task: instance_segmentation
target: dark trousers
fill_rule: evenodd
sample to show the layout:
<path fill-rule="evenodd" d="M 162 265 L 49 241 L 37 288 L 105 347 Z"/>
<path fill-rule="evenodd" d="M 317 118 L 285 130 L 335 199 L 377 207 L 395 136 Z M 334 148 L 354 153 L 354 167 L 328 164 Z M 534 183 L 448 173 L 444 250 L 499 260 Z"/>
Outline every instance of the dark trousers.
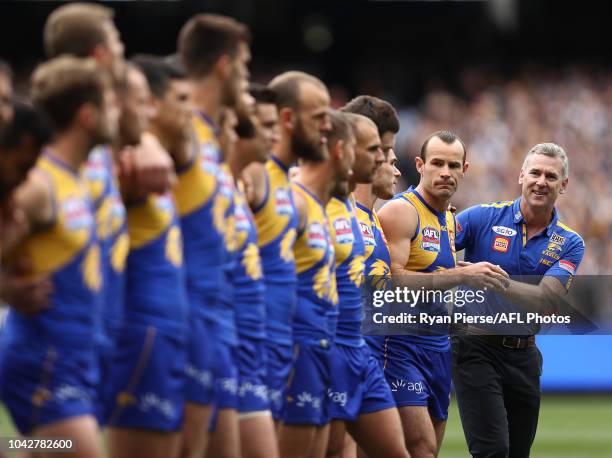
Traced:
<path fill-rule="evenodd" d="M 540 378 L 542 366 L 541 352 L 534 346 L 519 350 L 511 349 L 491 344 L 481 336 L 452 336 L 453 378 L 462 425 L 471 455 L 476 458 L 520 458 L 529 457 L 530 449 L 536 434 L 540 403 Z"/>

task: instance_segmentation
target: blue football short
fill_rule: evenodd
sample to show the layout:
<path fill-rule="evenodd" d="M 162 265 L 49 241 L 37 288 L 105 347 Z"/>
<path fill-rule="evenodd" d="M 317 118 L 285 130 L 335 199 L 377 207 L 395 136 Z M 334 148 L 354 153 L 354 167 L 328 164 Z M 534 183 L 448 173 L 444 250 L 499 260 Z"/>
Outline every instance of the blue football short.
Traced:
<path fill-rule="evenodd" d="M 183 416 L 185 371 L 187 360 L 187 343 L 185 337 L 162 332 L 156 326 L 145 326 L 129 325 L 124 327 L 117 343 L 114 362 L 108 381 L 110 396 L 113 402 L 107 416 L 109 427 L 141 428 L 163 431 L 177 431 L 181 429 Z"/>
<path fill-rule="evenodd" d="M 0 397 L 5 404 L 18 430 L 23 434 L 27 434 L 40 427 L 68 418 L 85 415 L 95 416 L 98 412 L 99 405 L 97 401 L 99 379 L 97 354 L 94 347 L 89 348 L 69 349 L 42 343 L 24 342 L 4 342 L 0 351 Z"/>
<path fill-rule="evenodd" d="M 331 360 L 331 349 L 329 344 L 319 345 L 308 343 L 296 343 L 294 358 L 285 393 L 282 417 L 282 421 L 287 424 L 298 424 L 322 426 L 330 422 L 328 404 L 328 392 L 331 386 Z"/>
<path fill-rule="evenodd" d="M 265 342 L 266 349 L 267 371 L 266 377 L 270 409 L 274 420 L 281 420 L 284 396 L 288 380 L 292 365 L 294 352 L 293 345 L 284 345 L 268 341 Z"/>
<path fill-rule="evenodd" d="M 238 409 L 240 413 L 263 411 L 271 409 L 268 397 L 268 389 L 266 383 L 267 366 L 265 340 L 261 339 L 254 339 L 242 336 L 239 343 L 238 350 Z"/>
<path fill-rule="evenodd" d="M 427 406 L 431 416 L 441 420 L 447 420 L 451 386 L 451 350 L 439 351 L 425 348 L 421 345 L 405 340 L 405 336 L 396 336 L 378 337 L 366 339 L 372 347 L 373 351 L 383 368 L 384 373 L 398 408 L 406 406 Z"/>
<path fill-rule="evenodd" d="M 381 367 L 372 354 L 368 346 L 354 347 L 335 343 L 331 351 L 331 371 L 333 375 L 330 389 L 328 394 L 331 418 L 352 421 L 356 420 L 359 415 L 375 412 L 395 407 L 395 402 Z"/>
<path fill-rule="evenodd" d="M 190 320 L 190 329 L 187 358 L 185 385 L 185 398 L 186 402 L 207 405 L 212 404 L 214 395 L 214 374 L 213 374 L 215 362 L 214 349 L 215 346 L 212 337 L 215 333 L 214 324 L 204 318 L 197 316 L 192 316 Z"/>

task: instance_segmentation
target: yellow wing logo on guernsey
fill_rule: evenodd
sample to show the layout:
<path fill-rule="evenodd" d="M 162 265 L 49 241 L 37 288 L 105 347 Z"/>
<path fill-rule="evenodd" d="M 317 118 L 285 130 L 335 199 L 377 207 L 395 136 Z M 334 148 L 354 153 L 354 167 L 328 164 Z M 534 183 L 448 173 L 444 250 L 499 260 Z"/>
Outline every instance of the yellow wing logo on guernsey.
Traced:
<path fill-rule="evenodd" d="M 182 245 L 181 232 L 177 226 L 174 226 L 169 229 L 166 240 L 165 253 L 167 259 L 176 267 L 182 266 L 183 258 L 182 253 L 183 249 Z"/>
<path fill-rule="evenodd" d="M 380 259 L 372 263 L 372 264 L 367 276 L 371 277 L 371 282 L 372 286 L 376 289 L 384 289 L 388 286 L 390 272 L 390 268 L 386 262 Z"/>
<path fill-rule="evenodd" d="M 125 267 L 125 263 L 127 256 L 129 252 L 129 237 L 127 233 L 122 233 L 118 238 L 112 248 L 111 257 L 111 265 L 114 270 L 119 273 L 123 272 Z"/>
<path fill-rule="evenodd" d="M 223 234 L 225 229 L 225 206 L 221 200 L 221 199 L 217 197 L 214 202 L 212 211 L 213 219 L 213 224 L 216 230 L 219 234 Z"/>
<path fill-rule="evenodd" d="M 313 278 L 313 289 L 317 297 L 331 301 L 333 304 L 337 304 L 338 300 L 337 288 L 336 286 L 335 277 L 330 274 L 329 264 L 320 268 Z"/>
<path fill-rule="evenodd" d="M 285 262 L 289 263 L 294 261 L 294 253 L 293 249 L 296 237 L 296 230 L 292 228 L 293 229 L 288 230 L 281 241 L 280 246 L 280 253 L 281 257 Z"/>
<path fill-rule="evenodd" d="M 83 260 L 82 267 L 83 280 L 86 286 L 91 290 L 96 292 L 100 291 L 102 285 L 102 281 L 100 267 L 101 260 L 100 249 L 98 245 L 94 243 L 87 251 Z"/>
<path fill-rule="evenodd" d="M 256 280 L 261 279 L 263 275 L 260 261 L 259 252 L 257 246 L 253 243 L 249 243 L 244 252 L 243 259 L 242 263 L 245 269 L 246 273 L 251 279 Z"/>
<path fill-rule="evenodd" d="M 227 250 L 232 252 L 237 250 L 237 243 L 235 222 L 235 218 L 232 214 L 226 218 L 226 229 L 224 235 L 224 240 Z"/>
<path fill-rule="evenodd" d="M 358 287 L 360 287 L 363 281 L 364 263 L 364 256 L 358 255 L 352 259 L 350 263 L 348 272 L 350 280 Z"/>

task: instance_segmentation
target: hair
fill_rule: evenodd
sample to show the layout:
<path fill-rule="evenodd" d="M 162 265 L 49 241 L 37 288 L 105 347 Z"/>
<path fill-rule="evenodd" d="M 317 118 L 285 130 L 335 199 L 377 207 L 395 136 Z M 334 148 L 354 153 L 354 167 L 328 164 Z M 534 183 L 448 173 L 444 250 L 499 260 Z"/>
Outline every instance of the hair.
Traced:
<path fill-rule="evenodd" d="M 307 73 L 298 71 L 288 71 L 277 76 L 269 83 L 268 88 L 275 93 L 277 98 L 276 103 L 279 110 L 283 108 L 288 107 L 294 110 L 298 110 L 300 105 L 300 100 L 301 88 L 304 83 L 309 83 L 322 88 L 326 88 L 325 84 L 319 79 Z"/>
<path fill-rule="evenodd" d="M 190 19 L 181 29 L 178 40 L 178 49 L 189 76 L 193 78 L 202 78 L 208 76 L 217 61 L 222 55 L 227 54 L 233 58 L 237 53 L 241 42 L 250 43 L 250 33 L 247 26 L 229 17 L 213 14 L 198 14 Z"/>
<path fill-rule="evenodd" d="M 13 104 L 13 116 L 9 123 L 0 132 L 0 150 L 3 151 L 11 150 L 20 146 L 22 140 L 25 135 L 31 135 L 36 145 L 40 148 L 51 140 L 51 131 L 47 120 L 42 113 L 29 104 L 16 100 Z"/>
<path fill-rule="evenodd" d="M 385 101 L 376 97 L 367 95 L 361 95 L 348 102 L 345 106 L 341 108 L 341 111 L 363 115 L 371 119 L 375 124 L 381 137 L 388 132 L 395 134 L 400 130 L 399 119 L 396 110 L 392 105 Z"/>
<path fill-rule="evenodd" d="M 68 56 L 61 56 L 43 63 L 37 67 L 32 77 L 32 98 L 34 102 L 48 118 L 53 128 L 58 131 L 64 130 L 70 125 L 81 106 L 86 103 L 92 103 L 98 107 L 102 106 L 104 90 L 110 86 L 110 82 L 105 72 L 100 72 L 97 64 L 91 59 L 85 59 Z"/>
<path fill-rule="evenodd" d="M 64 54 L 69 54 L 81 57 L 88 57 L 97 45 L 106 43 L 108 36 L 104 25 L 106 21 L 112 21 L 114 14 L 113 10 L 102 5 L 90 3 L 71 3 L 62 6 L 53 11 L 47 19 L 44 29 L 44 45 L 47 56 L 51 58 Z"/>
<path fill-rule="evenodd" d="M 455 141 L 459 141 L 462 146 L 463 150 L 463 162 L 465 163 L 467 153 L 467 149 L 465 144 L 461 138 L 457 135 L 450 131 L 444 130 L 440 130 L 431 134 L 424 142 L 421 147 L 420 156 L 423 161 L 426 161 L 426 157 L 427 149 L 430 140 L 436 137 L 448 145 L 452 145 Z"/>
<path fill-rule="evenodd" d="M 184 79 L 186 75 L 181 67 L 172 64 L 172 61 L 157 56 L 140 54 L 135 56 L 131 59 L 131 63 L 141 71 L 145 76 L 152 92 L 155 97 L 160 99 L 164 97 L 171 81 L 177 79 Z"/>
<path fill-rule="evenodd" d="M 14 75 L 11 66 L 5 60 L 1 59 L 0 60 L 0 75 L 4 75 L 8 80 L 12 82 L 14 77 Z"/>
<path fill-rule="evenodd" d="M 327 136 L 330 148 L 341 140 L 348 141 L 350 137 L 354 136 L 354 129 L 352 120 L 346 114 L 336 110 L 331 110 L 330 113 L 331 126 L 332 126 L 331 130 Z"/>
<path fill-rule="evenodd" d="M 249 86 L 249 91 L 250 95 L 254 98 L 257 104 L 277 104 L 277 98 L 276 94 L 273 90 L 266 86 L 258 83 L 251 83 Z"/>
<path fill-rule="evenodd" d="M 525 157 L 522 168 L 523 170 L 526 168 L 528 161 L 531 156 L 539 154 L 554 158 L 559 158 L 562 163 L 562 179 L 566 179 L 569 174 L 569 164 L 566 151 L 560 146 L 551 142 L 546 143 L 541 143 L 534 146 L 528 151 Z"/>

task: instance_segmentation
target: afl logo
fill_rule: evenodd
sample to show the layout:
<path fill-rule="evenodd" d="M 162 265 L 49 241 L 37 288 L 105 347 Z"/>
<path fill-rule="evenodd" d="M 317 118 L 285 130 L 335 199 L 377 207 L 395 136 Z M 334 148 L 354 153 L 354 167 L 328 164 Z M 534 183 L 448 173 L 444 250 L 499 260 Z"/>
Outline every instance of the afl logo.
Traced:
<path fill-rule="evenodd" d="M 333 224 L 337 243 L 342 244 L 349 244 L 354 242 L 354 238 L 350 221 L 345 218 L 337 218 Z"/>
<path fill-rule="evenodd" d="M 517 231 L 511 228 L 510 228 L 503 226 L 493 226 L 492 228 L 493 232 L 503 236 L 510 237 L 517 235 Z"/>
<path fill-rule="evenodd" d="M 424 228 L 423 228 L 421 233 L 422 235 L 421 248 L 424 250 L 434 252 L 440 252 L 440 232 L 435 228 L 429 226 Z"/>

